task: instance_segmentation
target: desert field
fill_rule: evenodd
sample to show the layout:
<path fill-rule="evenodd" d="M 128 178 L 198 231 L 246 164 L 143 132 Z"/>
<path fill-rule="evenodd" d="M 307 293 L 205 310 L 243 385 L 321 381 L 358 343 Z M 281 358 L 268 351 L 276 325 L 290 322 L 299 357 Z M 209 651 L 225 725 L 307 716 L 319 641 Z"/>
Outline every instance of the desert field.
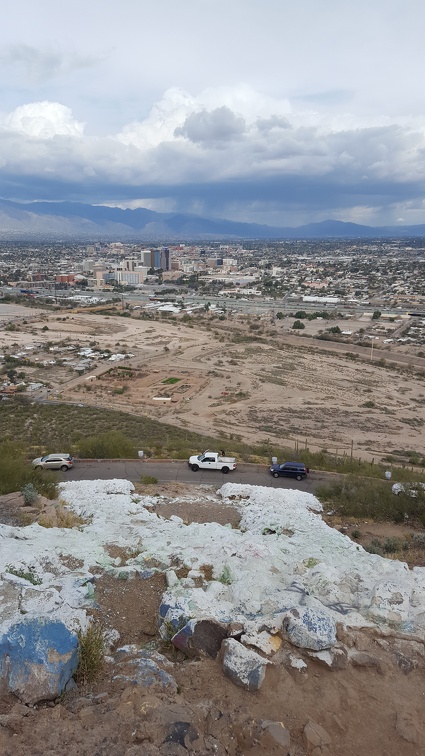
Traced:
<path fill-rule="evenodd" d="M 48 384 L 49 391 L 43 387 L 34 392 L 34 397 L 108 407 L 148 416 L 199 432 L 256 443 L 264 441 L 294 448 L 326 449 L 335 453 L 376 460 L 394 452 L 410 450 L 424 455 L 425 391 L 423 360 L 416 358 L 414 366 L 396 362 L 397 354 L 385 351 L 386 360 L 379 359 L 378 348 L 372 360 L 368 350 L 335 343 L 297 337 L 282 330 L 269 337 L 265 331 L 260 341 L 249 329 L 249 318 L 220 321 L 205 314 L 187 322 L 108 315 L 88 312 L 48 313 L 21 308 L 26 317 L 15 311 L 17 330 L 0 329 L 0 352 L 31 355 L 31 366 L 25 368 L 26 380 Z M 94 350 L 80 370 L 69 365 L 69 353 L 79 354 L 84 349 Z M 0 308 L 0 322 L 5 317 Z"/>

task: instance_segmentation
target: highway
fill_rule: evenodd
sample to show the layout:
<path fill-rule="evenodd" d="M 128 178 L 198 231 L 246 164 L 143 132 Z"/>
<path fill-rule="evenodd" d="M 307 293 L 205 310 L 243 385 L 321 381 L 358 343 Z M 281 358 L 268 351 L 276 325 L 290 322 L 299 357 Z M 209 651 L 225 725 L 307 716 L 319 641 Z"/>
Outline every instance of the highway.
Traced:
<path fill-rule="evenodd" d="M 274 479 L 270 474 L 267 465 L 245 464 L 239 464 L 235 471 L 225 474 L 218 471 L 200 471 L 193 473 L 185 461 L 166 460 L 162 461 L 134 460 L 76 460 L 73 468 L 65 473 L 59 472 L 54 474 L 64 481 L 73 480 L 92 480 L 99 479 L 106 480 L 116 478 L 129 480 L 135 483 L 139 481 L 142 475 L 146 475 L 154 477 L 161 483 L 176 481 L 191 484 L 198 484 L 212 485 L 219 487 L 227 482 L 251 484 L 278 488 L 295 489 L 314 493 L 318 485 L 328 481 L 334 475 L 323 471 L 312 472 L 304 481 L 297 481 L 292 478 L 284 478 Z"/>

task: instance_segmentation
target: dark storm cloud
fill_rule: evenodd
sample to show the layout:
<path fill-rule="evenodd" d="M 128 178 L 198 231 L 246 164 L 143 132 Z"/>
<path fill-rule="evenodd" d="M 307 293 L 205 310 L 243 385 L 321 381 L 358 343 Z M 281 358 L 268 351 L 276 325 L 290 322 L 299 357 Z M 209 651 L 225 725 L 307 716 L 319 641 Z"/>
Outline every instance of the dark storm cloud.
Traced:
<path fill-rule="evenodd" d="M 236 115 L 227 107 L 223 106 L 211 111 L 203 109 L 201 112 L 193 113 L 186 119 L 182 127 L 176 128 L 174 132 L 174 136 L 183 136 L 194 142 L 202 143 L 206 145 L 222 141 L 225 142 L 233 140 L 243 134 L 245 130 L 245 122 L 243 118 Z"/>

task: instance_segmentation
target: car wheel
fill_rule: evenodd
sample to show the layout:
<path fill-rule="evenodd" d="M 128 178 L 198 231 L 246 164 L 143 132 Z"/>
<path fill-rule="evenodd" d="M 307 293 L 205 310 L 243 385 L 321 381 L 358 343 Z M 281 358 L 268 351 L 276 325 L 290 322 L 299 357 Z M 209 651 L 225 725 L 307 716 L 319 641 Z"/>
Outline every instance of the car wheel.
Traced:
<path fill-rule="evenodd" d="M 301 481 L 302 480 L 302 476 L 301 475 L 297 475 L 296 478 L 297 481 Z"/>
<path fill-rule="evenodd" d="M 37 465 L 35 468 L 35 470 L 41 470 L 43 469 L 41 465 Z"/>
<path fill-rule="evenodd" d="M 193 464 L 191 469 L 192 469 L 193 472 L 195 472 L 199 470 L 199 466 L 197 464 Z"/>
<path fill-rule="evenodd" d="M 65 465 L 62 465 L 60 468 L 61 471 L 66 472 L 68 469 L 69 468 Z"/>
<path fill-rule="evenodd" d="M 228 474 L 229 470 L 229 468 L 227 467 L 223 467 L 222 469 L 222 473 L 224 474 Z"/>
<path fill-rule="evenodd" d="M 274 479 L 275 478 L 279 478 L 279 473 L 275 472 L 273 474 Z"/>

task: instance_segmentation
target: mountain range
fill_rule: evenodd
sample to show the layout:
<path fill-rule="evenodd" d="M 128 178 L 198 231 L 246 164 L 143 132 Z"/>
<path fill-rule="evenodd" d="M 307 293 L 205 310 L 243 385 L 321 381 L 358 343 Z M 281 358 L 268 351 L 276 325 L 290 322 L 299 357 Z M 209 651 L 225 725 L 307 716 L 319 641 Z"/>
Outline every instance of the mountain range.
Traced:
<path fill-rule="evenodd" d="M 375 227 L 333 220 L 328 220 L 296 227 L 275 227 L 253 223 L 243 223 L 220 219 L 212 219 L 176 213 L 160 213 L 143 208 L 133 209 L 124 209 L 102 205 L 93 205 L 74 202 L 42 202 L 20 203 L 0 199 L 0 239 L 9 240 L 45 239 L 124 240 L 140 241 L 145 240 L 169 240 L 258 239 L 323 239 L 327 238 L 352 239 L 414 237 L 425 237 L 425 224 L 420 225 Z"/>

